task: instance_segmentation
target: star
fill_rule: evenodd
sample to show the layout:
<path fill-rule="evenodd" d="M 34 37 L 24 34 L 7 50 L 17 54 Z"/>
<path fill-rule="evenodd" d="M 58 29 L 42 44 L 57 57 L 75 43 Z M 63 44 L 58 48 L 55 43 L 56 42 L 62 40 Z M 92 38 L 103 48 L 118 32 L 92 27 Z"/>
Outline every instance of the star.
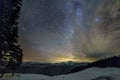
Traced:
<path fill-rule="evenodd" d="M 97 16 L 95 19 L 95 22 L 99 22 L 100 20 Z"/>

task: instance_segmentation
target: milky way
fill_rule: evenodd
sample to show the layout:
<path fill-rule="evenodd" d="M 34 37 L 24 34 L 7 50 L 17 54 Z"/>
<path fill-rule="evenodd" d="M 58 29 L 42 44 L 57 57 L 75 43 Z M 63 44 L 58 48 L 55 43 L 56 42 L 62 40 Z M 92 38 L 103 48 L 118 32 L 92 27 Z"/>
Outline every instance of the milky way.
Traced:
<path fill-rule="evenodd" d="M 21 15 L 19 21 L 19 26 L 20 42 L 21 42 L 24 53 L 24 60 L 27 61 L 54 62 L 71 61 L 91 61 L 106 57 L 108 56 L 117 55 L 119 54 L 119 51 L 120 45 L 116 44 L 119 43 L 120 23 L 119 25 L 120 19 L 120 8 L 119 4 L 120 4 L 119 0 L 24 0 L 23 3 L 21 11 Z M 118 27 L 114 28 L 112 28 L 116 26 Z M 117 36 L 113 38 L 114 37 L 112 35 Z M 116 29 L 118 30 L 113 30 Z"/>

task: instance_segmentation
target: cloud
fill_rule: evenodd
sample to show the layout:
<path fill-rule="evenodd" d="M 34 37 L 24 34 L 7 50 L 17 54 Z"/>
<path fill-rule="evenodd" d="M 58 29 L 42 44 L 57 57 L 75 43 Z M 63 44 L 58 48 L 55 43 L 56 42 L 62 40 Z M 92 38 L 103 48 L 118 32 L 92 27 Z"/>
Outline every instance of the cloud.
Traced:
<path fill-rule="evenodd" d="M 120 5 L 120 1 L 118 0 L 104 0 L 100 2 L 99 3 L 99 4 L 88 3 L 88 4 L 84 6 L 84 10 L 83 13 L 85 17 L 84 18 L 84 23 L 81 23 L 81 25 L 77 25 L 77 28 L 75 28 L 74 38 L 73 39 L 74 53 L 73 55 L 75 56 L 79 54 L 81 55 L 79 57 L 83 56 L 80 53 L 85 54 L 85 57 L 90 58 L 94 58 L 98 59 L 109 56 L 115 55 L 119 55 L 120 53 L 120 43 L 119 45 L 120 37 L 120 11 L 119 13 Z M 99 20 L 100 21 L 96 20 L 97 17 Z M 88 7 L 89 5 L 89 9 L 88 11 Z M 95 5 L 94 6 L 94 7 L 91 6 Z M 92 1 L 94 0 L 90 0 Z M 78 9 L 80 9 L 79 7 Z M 79 20 L 78 18 L 77 20 Z"/>
<path fill-rule="evenodd" d="M 120 37 L 120 1 L 118 0 L 51 0 L 53 1 L 47 0 L 35 0 L 37 1 L 31 0 L 24 0 L 21 12 L 21 17 L 19 21 L 20 23 L 19 27 L 20 31 L 20 40 L 23 47 L 24 55 L 25 55 L 24 59 L 27 59 L 35 61 L 52 61 L 62 59 L 78 61 L 91 61 L 105 57 L 113 55 L 119 55 L 120 53 L 120 43 L 119 45 Z"/>

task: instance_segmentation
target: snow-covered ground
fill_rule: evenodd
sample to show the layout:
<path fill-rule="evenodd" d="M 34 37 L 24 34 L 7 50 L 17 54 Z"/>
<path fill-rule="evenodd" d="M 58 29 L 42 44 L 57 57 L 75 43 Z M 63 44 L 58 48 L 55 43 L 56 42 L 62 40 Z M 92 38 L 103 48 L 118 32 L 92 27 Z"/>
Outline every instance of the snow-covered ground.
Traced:
<path fill-rule="evenodd" d="M 65 75 L 60 75 L 52 77 L 48 76 L 41 75 L 37 74 L 17 74 L 13 77 L 10 76 L 10 74 L 7 74 L 1 79 L 0 80 L 120 80 L 120 68 L 98 68 L 92 67 L 94 68 L 90 68 L 82 71 L 81 72 L 73 73 Z"/>

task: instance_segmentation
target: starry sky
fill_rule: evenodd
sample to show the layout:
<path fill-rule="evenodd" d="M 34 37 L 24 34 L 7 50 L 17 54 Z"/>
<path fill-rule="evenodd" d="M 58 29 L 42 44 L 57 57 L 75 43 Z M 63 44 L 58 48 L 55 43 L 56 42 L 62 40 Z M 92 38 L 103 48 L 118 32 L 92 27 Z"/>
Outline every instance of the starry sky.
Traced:
<path fill-rule="evenodd" d="M 106 57 L 115 55 L 119 55 L 120 49 L 120 45 L 118 44 L 120 39 L 120 34 L 119 36 L 120 30 L 120 1 L 118 0 L 23 0 L 22 8 L 20 14 L 20 19 L 18 20 L 19 24 L 19 36 L 21 45 L 23 49 L 24 57 L 24 61 L 43 62 L 64 62 L 71 61 L 80 62 L 93 61 Z"/>

